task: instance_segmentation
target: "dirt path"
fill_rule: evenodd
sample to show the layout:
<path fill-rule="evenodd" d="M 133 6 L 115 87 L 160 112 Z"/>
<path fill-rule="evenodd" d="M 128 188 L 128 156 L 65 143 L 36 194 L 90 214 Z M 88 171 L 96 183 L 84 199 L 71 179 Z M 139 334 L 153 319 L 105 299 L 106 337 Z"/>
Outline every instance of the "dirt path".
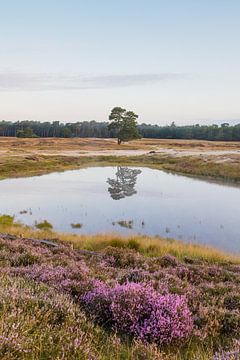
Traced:
<path fill-rule="evenodd" d="M 161 148 L 157 148 L 157 149 L 149 151 L 150 150 L 103 150 L 93 151 L 89 150 L 83 151 L 73 150 L 47 151 L 34 151 L 30 154 L 40 155 L 53 156 L 74 156 L 78 157 L 85 156 L 137 156 L 149 154 L 154 154 L 167 155 L 175 157 L 191 156 L 195 156 L 200 157 L 198 156 L 207 157 L 212 156 L 219 157 L 233 155 L 240 155 L 240 150 L 181 150 Z"/>
<path fill-rule="evenodd" d="M 123 157 L 134 156 L 138 156 L 150 154 L 158 154 L 163 156 L 180 157 L 186 156 L 199 157 L 205 160 L 209 158 L 214 161 L 218 162 L 227 161 L 235 161 L 240 162 L 240 142 L 216 142 L 189 140 L 181 140 L 143 139 L 122 144 L 119 148 L 115 139 L 77 138 L 64 139 L 56 138 L 19 139 L 15 138 L 0 138 L 0 157 L 19 157 L 43 155 L 48 156 L 61 156 L 82 157 L 87 156 L 91 157 L 100 156 L 119 156 Z"/>

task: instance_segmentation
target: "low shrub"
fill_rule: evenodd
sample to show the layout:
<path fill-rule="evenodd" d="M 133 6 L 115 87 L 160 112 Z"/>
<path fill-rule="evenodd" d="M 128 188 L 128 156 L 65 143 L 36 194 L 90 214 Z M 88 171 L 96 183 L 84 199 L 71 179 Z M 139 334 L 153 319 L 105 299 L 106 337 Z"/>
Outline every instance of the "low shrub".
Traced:
<path fill-rule="evenodd" d="M 103 282 L 97 282 L 94 286 L 92 290 L 85 294 L 82 298 L 85 310 L 99 323 L 110 326 L 116 331 L 134 337 L 138 338 L 145 342 L 164 344 L 175 342 L 186 339 L 189 337 L 193 329 L 193 323 L 191 314 L 186 301 L 185 297 L 171 294 L 161 295 L 150 286 L 134 283 L 118 284 L 111 288 L 107 287 Z"/>
<path fill-rule="evenodd" d="M 51 230 L 53 229 L 53 225 L 46 220 L 43 220 L 45 221 L 39 223 L 35 223 L 35 227 L 40 230 Z"/>
<path fill-rule="evenodd" d="M 4 227 L 8 227 L 9 225 L 9 227 L 13 226 L 14 222 L 14 216 L 7 215 L 3 214 L 5 215 L 1 215 L 0 218 L 0 226 Z"/>

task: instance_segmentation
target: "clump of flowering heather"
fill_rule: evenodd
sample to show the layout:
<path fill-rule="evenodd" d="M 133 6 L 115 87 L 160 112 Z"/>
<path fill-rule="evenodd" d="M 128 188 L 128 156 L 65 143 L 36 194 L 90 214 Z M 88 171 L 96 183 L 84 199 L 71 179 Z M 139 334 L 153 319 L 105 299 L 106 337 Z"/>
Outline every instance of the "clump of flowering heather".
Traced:
<path fill-rule="evenodd" d="M 120 248 L 107 247 L 103 252 L 105 261 L 111 266 L 124 268 L 129 267 L 135 268 L 136 267 L 144 267 L 148 264 L 147 263 L 144 259 L 145 258 L 135 251 L 130 249 Z"/>
<path fill-rule="evenodd" d="M 91 348 L 92 334 L 86 332 L 92 330 L 84 315 L 74 303 L 65 295 L 60 294 L 49 288 L 21 278 L 13 278 L 5 275 L 0 277 L 0 359 L 73 359 L 79 358 L 84 359 L 98 359 L 95 350 Z"/>
<path fill-rule="evenodd" d="M 231 350 L 224 351 L 224 350 L 219 351 L 216 353 L 215 354 L 211 360 L 239 360 L 240 358 L 240 341 L 236 340 L 235 340 L 232 345 L 232 346 Z"/>
<path fill-rule="evenodd" d="M 118 284 L 111 288 L 101 282 L 97 282 L 92 289 L 82 297 L 83 304 L 89 315 L 102 324 L 110 326 L 118 332 L 124 333 L 139 338 L 145 342 L 154 342 L 158 344 L 165 344 L 187 339 L 192 332 L 193 328 L 193 321 L 185 297 L 173 294 L 161 295 L 150 286 L 136 283 L 129 283 L 122 285 Z"/>
<path fill-rule="evenodd" d="M 81 297 L 81 303 L 83 307 L 93 320 L 102 325 L 112 326 L 112 316 L 111 305 L 112 301 L 110 288 L 103 282 L 98 280 L 94 280 L 91 285 L 92 288 Z"/>

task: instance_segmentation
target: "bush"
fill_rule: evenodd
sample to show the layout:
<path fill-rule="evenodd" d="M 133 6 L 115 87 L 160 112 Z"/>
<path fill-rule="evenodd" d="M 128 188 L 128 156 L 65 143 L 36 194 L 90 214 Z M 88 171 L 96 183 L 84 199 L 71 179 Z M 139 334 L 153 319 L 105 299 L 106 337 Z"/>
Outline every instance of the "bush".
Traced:
<path fill-rule="evenodd" d="M 187 338 L 192 331 L 193 325 L 191 314 L 187 305 L 185 297 L 171 294 L 161 295 L 150 286 L 146 286 L 141 284 L 131 283 L 123 285 L 117 285 L 113 291 L 113 298 L 111 306 L 114 321 L 116 325 L 116 330 L 125 332 L 148 342 L 154 342 L 158 344 L 165 344 Z"/>
<path fill-rule="evenodd" d="M 35 223 L 35 227 L 40 230 L 49 230 L 53 229 L 53 227 L 51 223 L 50 224 L 47 220 L 43 220 L 45 221 L 39 223 Z"/>
<path fill-rule="evenodd" d="M 134 250 L 125 248 L 121 248 L 107 247 L 104 251 L 104 257 L 105 259 L 111 266 L 121 268 L 133 267 L 135 268 L 140 267 L 144 267 L 145 262 L 145 258 L 137 252 Z"/>
<path fill-rule="evenodd" d="M 7 215 L 3 214 L 5 215 L 1 215 L 0 218 L 0 226 L 6 227 L 11 226 L 13 226 L 14 222 L 14 216 Z"/>
<path fill-rule="evenodd" d="M 111 311 L 111 301 L 110 290 L 108 286 L 103 282 L 99 280 L 93 280 L 92 286 L 92 290 L 88 291 L 85 295 L 82 296 L 82 303 L 84 308 L 89 315 L 94 320 L 99 324 L 104 325 L 109 324 L 112 318 Z"/>
<path fill-rule="evenodd" d="M 146 342 L 161 344 L 165 344 L 186 339 L 191 333 L 193 329 L 193 321 L 185 297 L 171 294 L 161 295 L 150 286 L 142 285 L 144 284 L 128 283 L 123 285 L 117 284 L 111 289 L 101 282 L 97 282 L 91 291 L 85 294 L 82 298 L 85 310 L 99 323 L 106 325 L 111 325 L 114 331 L 138 338 Z"/>

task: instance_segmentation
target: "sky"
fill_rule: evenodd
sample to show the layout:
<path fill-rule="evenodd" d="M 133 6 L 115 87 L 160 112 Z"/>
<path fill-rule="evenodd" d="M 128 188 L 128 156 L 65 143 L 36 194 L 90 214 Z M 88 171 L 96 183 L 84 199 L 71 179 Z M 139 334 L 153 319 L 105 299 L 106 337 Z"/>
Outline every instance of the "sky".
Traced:
<path fill-rule="evenodd" d="M 120 106 L 136 112 L 139 116 L 139 123 L 143 122 L 164 125 L 174 121 L 179 124 L 230 122 L 240 122 L 240 0 L 67 0 L 0 0 L 0 119 L 13 120 L 34 119 L 32 120 L 71 122 L 88 120 L 105 121 L 113 107 Z"/>

